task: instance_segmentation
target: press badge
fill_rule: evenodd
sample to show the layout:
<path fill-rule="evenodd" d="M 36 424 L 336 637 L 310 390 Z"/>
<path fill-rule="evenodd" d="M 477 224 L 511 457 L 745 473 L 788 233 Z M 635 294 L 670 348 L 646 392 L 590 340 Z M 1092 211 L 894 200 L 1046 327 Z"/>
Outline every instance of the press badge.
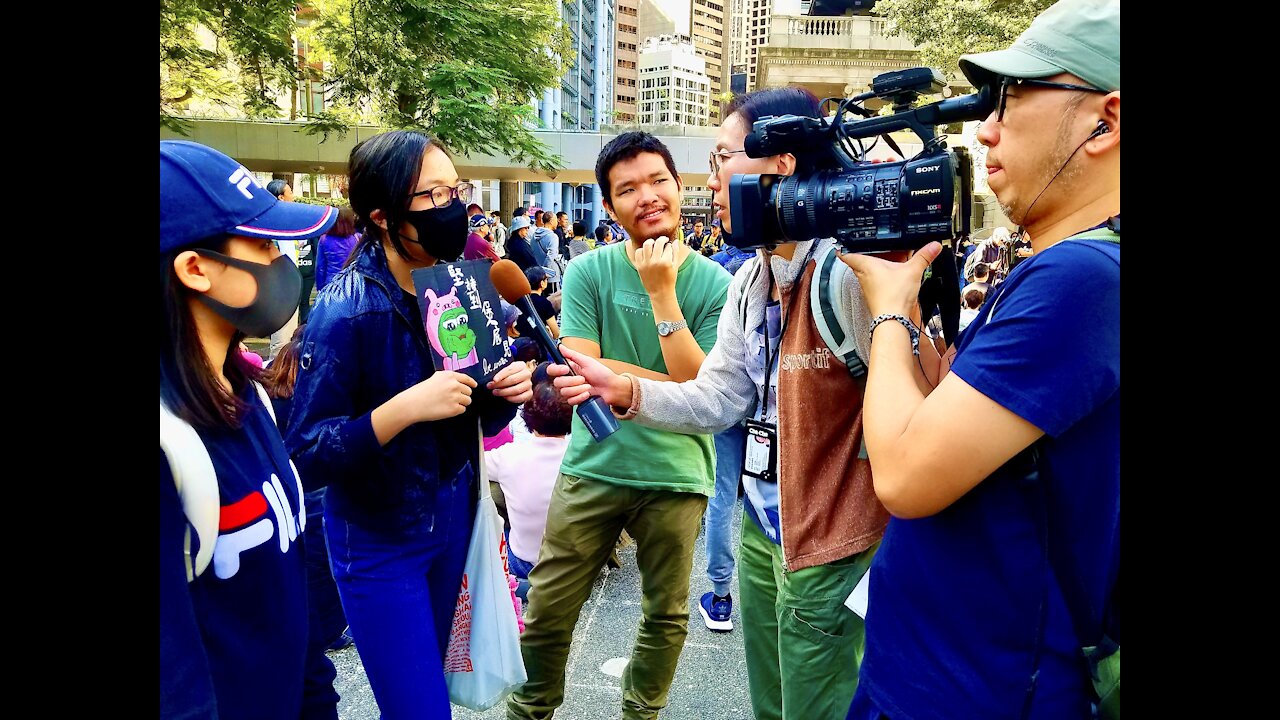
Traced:
<path fill-rule="evenodd" d="M 777 483 L 777 432 L 774 424 L 748 419 L 745 424 L 746 428 L 746 438 L 743 462 L 743 474 L 764 482 Z"/>

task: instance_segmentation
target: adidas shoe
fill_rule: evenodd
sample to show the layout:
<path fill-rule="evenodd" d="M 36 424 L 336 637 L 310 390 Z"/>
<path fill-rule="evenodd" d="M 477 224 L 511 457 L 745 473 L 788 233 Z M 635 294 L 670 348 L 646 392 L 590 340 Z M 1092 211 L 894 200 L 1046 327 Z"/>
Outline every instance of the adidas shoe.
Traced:
<path fill-rule="evenodd" d="M 732 607 L 732 596 L 717 596 L 712 592 L 706 592 L 701 598 L 698 606 L 706 627 L 710 630 L 718 632 L 729 632 L 734 628 L 731 619 Z"/>

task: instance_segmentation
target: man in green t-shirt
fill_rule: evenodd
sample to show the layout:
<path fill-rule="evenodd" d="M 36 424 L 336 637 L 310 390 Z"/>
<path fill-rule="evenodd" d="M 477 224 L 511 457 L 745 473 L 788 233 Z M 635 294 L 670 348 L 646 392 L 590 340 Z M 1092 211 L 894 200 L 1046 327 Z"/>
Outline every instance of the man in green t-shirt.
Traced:
<path fill-rule="evenodd" d="M 663 707 L 686 636 L 689 615 L 688 586 L 699 523 L 715 484 L 712 436 L 679 434 L 625 423 L 605 441 L 596 444 L 575 415 L 570 441 L 550 503 L 542 548 L 530 576 L 529 606 L 521 645 L 529 680 L 508 699 L 508 718 L 549 718 L 563 701 L 565 666 L 576 621 L 593 583 L 624 527 L 637 542 L 637 562 L 642 578 L 642 618 L 633 652 L 622 678 L 622 718 L 654 718 Z M 682 184 L 670 152 L 658 139 L 644 132 L 626 132 L 602 149 L 595 169 L 609 215 L 622 225 L 631 239 L 580 256 L 569 267 L 563 282 L 562 343 L 572 349 L 599 359 L 616 372 L 660 380 L 686 381 L 694 378 L 716 340 L 716 329 L 731 277 L 719 265 L 674 240 L 680 219 Z"/>

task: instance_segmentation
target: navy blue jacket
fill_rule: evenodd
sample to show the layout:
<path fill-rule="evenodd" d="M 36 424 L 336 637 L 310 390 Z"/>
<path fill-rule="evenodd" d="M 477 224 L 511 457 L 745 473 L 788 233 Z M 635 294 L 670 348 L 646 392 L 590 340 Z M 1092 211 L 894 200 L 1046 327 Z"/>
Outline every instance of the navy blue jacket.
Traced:
<path fill-rule="evenodd" d="M 518 406 L 493 395 L 482 386 L 473 389 L 472 403 L 463 415 L 449 419 L 413 424 L 380 448 L 372 427 L 371 412 L 400 392 L 430 377 L 434 372 L 433 356 L 414 297 L 399 287 L 389 269 L 382 245 L 370 242 L 359 249 L 355 262 L 339 273 L 319 295 L 305 332 L 289 426 L 284 440 L 308 491 L 327 486 L 328 511 L 360 525 L 390 530 L 407 527 L 433 514 L 439 483 L 451 481 L 469 462 L 478 467 L 477 417 L 486 436 L 498 434 L 514 416 Z"/>

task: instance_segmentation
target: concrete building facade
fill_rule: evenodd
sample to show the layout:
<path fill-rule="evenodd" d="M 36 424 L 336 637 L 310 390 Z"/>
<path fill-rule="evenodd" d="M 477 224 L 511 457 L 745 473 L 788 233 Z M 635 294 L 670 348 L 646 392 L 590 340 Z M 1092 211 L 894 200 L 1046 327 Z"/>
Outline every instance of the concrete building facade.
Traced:
<path fill-rule="evenodd" d="M 706 61 L 696 53 L 693 43 L 685 36 L 665 35 L 646 39 L 642 44 L 639 59 L 639 122 L 643 124 L 667 124 L 705 126 L 710 124 L 709 106 L 711 86 L 705 71 Z"/>

